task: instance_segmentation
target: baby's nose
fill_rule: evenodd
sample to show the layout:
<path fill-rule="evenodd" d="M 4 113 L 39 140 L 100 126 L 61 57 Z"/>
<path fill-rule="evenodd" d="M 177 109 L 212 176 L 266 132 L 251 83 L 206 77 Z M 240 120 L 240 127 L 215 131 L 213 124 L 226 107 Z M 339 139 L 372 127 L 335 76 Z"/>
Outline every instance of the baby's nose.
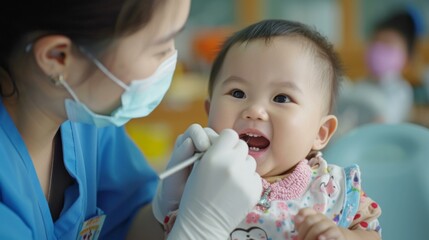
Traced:
<path fill-rule="evenodd" d="M 268 114 L 266 110 L 263 106 L 257 105 L 252 105 L 245 109 L 242 114 L 242 117 L 249 120 L 259 120 L 264 121 L 268 120 Z"/>

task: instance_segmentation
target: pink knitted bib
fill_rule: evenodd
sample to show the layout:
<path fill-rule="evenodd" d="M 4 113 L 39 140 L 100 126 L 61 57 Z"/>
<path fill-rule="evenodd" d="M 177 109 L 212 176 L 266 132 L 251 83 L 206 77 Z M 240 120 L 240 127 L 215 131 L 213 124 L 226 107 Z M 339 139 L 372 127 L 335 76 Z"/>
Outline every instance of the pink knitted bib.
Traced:
<path fill-rule="evenodd" d="M 305 160 L 300 161 L 293 171 L 290 175 L 280 180 L 270 184 L 266 179 L 262 179 L 263 189 L 263 193 L 259 202 L 258 206 L 265 208 L 270 208 L 270 202 L 274 200 L 287 200 L 296 199 L 303 195 L 311 179 L 311 169 L 308 164 L 308 160 L 304 159 Z"/>

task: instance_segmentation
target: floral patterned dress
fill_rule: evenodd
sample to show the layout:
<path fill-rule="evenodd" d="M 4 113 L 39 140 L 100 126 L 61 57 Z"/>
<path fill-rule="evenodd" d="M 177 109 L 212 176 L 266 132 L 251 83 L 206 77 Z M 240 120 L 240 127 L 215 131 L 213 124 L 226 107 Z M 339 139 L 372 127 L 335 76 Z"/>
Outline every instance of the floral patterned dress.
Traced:
<path fill-rule="evenodd" d="M 296 166 L 292 173 L 271 183 L 264 179 L 263 184 L 264 191 L 258 204 L 230 234 L 230 240 L 244 240 L 253 239 L 258 240 L 297 239 L 297 233 L 295 229 L 294 217 L 300 209 L 310 207 L 332 219 L 339 226 L 351 229 L 362 229 L 375 230 L 381 234 L 381 229 L 377 217 L 382 213 L 377 204 L 365 195 L 361 190 L 360 171 L 357 165 L 344 168 L 334 165 L 329 165 L 320 155 L 308 160 L 303 160 Z"/>

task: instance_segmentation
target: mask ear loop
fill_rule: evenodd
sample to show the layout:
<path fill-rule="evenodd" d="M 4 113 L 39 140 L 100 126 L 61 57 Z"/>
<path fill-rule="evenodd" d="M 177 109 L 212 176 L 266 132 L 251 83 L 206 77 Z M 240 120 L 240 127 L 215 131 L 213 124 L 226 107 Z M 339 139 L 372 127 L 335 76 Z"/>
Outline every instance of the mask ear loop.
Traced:
<path fill-rule="evenodd" d="M 77 96 L 67 83 L 65 80 L 64 76 L 63 74 L 59 74 L 57 78 L 53 77 L 50 77 L 52 83 L 56 86 L 58 86 L 63 85 L 76 102 L 80 102 L 80 101 Z"/>
<path fill-rule="evenodd" d="M 64 80 L 64 78 L 62 74 L 61 74 L 57 77 L 50 76 L 49 78 L 52 84 L 56 85 L 54 86 L 60 86 L 61 84 L 61 80 L 60 80 L 61 78 L 63 82 Z"/>
<path fill-rule="evenodd" d="M 121 87 L 126 90 L 130 87 L 127 85 L 119 79 L 104 66 L 100 61 L 84 48 L 80 46 L 79 45 L 79 50 L 89 58 L 103 73 Z"/>

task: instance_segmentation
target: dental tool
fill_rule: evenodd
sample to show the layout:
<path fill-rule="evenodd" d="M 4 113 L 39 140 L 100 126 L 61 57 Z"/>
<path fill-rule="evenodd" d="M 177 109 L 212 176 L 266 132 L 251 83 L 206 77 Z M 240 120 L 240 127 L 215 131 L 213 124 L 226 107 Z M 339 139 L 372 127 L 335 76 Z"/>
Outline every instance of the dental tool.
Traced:
<path fill-rule="evenodd" d="M 159 179 L 162 180 L 175 173 L 189 166 L 201 158 L 203 154 L 202 152 L 198 152 L 200 153 L 195 153 L 193 156 L 186 160 L 163 172 L 164 173 L 159 174 Z"/>

